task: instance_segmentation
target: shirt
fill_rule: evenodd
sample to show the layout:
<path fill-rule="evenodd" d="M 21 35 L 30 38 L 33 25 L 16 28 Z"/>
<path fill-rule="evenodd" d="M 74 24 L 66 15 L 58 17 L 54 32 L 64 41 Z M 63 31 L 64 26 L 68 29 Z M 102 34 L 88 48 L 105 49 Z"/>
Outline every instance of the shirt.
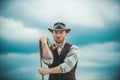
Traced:
<path fill-rule="evenodd" d="M 65 41 L 64 41 L 62 46 L 61 47 L 57 47 L 57 45 L 54 45 L 58 48 L 57 49 L 59 56 L 61 52 L 63 47 L 64 47 L 65 43 Z"/>
<path fill-rule="evenodd" d="M 79 60 L 80 56 L 80 51 L 78 47 L 74 45 L 72 45 L 64 61 L 65 62 L 59 65 L 59 66 L 61 69 L 62 73 L 66 73 L 70 71 L 75 65 L 78 60 Z M 47 64 L 49 65 L 53 63 L 53 58 L 49 57 L 43 57 L 43 61 Z"/>

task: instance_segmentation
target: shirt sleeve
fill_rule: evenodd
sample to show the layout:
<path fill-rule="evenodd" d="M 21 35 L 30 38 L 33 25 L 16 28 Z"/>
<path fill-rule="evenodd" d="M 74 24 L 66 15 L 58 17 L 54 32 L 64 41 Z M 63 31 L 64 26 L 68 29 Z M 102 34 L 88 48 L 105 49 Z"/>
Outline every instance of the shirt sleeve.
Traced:
<path fill-rule="evenodd" d="M 65 62 L 59 65 L 61 69 L 62 73 L 66 73 L 70 71 L 71 69 L 72 71 L 72 69 L 75 65 L 78 60 L 79 60 L 80 56 L 80 51 L 78 47 L 74 45 L 70 48 L 70 50 L 67 55 L 64 61 Z"/>
<path fill-rule="evenodd" d="M 42 56 L 44 57 L 42 58 L 44 63 L 48 65 L 51 65 L 53 62 L 53 57 Z"/>

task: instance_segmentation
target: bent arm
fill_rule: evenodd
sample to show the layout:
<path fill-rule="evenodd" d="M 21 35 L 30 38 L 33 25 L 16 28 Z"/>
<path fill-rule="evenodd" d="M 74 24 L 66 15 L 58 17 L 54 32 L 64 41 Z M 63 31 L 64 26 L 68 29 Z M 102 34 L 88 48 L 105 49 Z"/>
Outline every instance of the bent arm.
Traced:
<path fill-rule="evenodd" d="M 80 51 L 78 47 L 74 46 L 72 46 L 69 52 L 64 61 L 64 63 L 63 63 L 58 66 L 53 68 L 49 68 L 49 74 L 62 73 L 66 73 L 72 70 L 72 69 L 75 65 L 79 59 L 80 55 Z"/>
<path fill-rule="evenodd" d="M 47 42 L 47 38 L 46 37 L 42 37 L 41 39 L 43 52 L 43 57 L 42 58 L 44 62 L 44 63 L 49 65 L 53 63 L 53 56 L 51 50 L 50 50 L 48 45 Z"/>

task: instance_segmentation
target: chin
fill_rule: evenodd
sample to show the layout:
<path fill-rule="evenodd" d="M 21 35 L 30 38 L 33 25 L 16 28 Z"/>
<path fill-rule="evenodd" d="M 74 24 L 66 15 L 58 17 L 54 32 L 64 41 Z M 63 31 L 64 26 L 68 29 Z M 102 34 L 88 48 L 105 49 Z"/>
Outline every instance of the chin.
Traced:
<path fill-rule="evenodd" d="M 62 41 L 56 40 L 56 43 L 60 44 L 61 42 L 62 44 Z"/>

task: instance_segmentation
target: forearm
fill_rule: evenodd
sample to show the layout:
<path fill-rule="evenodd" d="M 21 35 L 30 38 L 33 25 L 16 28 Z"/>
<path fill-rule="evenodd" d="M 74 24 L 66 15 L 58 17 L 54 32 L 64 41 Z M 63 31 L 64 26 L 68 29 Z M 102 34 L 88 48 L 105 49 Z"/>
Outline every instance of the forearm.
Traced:
<path fill-rule="evenodd" d="M 49 70 L 49 74 L 51 74 L 62 73 L 60 66 L 58 66 L 56 67 L 47 69 Z"/>
<path fill-rule="evenodd" d="M 48 57 L 54 58 L 53 57 L 52 53 L 47 44 L 48 43 L 42 43 L 43 55 L 43 56 Z"/>
<path fill-rule="evenodd" d="M 57 67 L 51 68 L 46 68 L 48 69 L 44 68 L 40 68 L 39 70 L 39 73 L 43 75 L 51 74 L 55 74 L 62 73 L 61 69 L 58 65 Z"/>
<path fill-rule="evenodd" d="M 49 65 L 53 63 L 53 57 L 52 53 L 49 48 L 47 44 L 42 44 L 43 52 L 43 60 L 45 64 Z"/>
<path fill-rule="evenodd" d="M 51 50 L 50 50 L 48 45 L 47 42 L 47 37 L 44 36 L 40 38 L 42 50 L 42 58 L 44 63 L 49 65 L 53 63 L 53 56 Z"/>

